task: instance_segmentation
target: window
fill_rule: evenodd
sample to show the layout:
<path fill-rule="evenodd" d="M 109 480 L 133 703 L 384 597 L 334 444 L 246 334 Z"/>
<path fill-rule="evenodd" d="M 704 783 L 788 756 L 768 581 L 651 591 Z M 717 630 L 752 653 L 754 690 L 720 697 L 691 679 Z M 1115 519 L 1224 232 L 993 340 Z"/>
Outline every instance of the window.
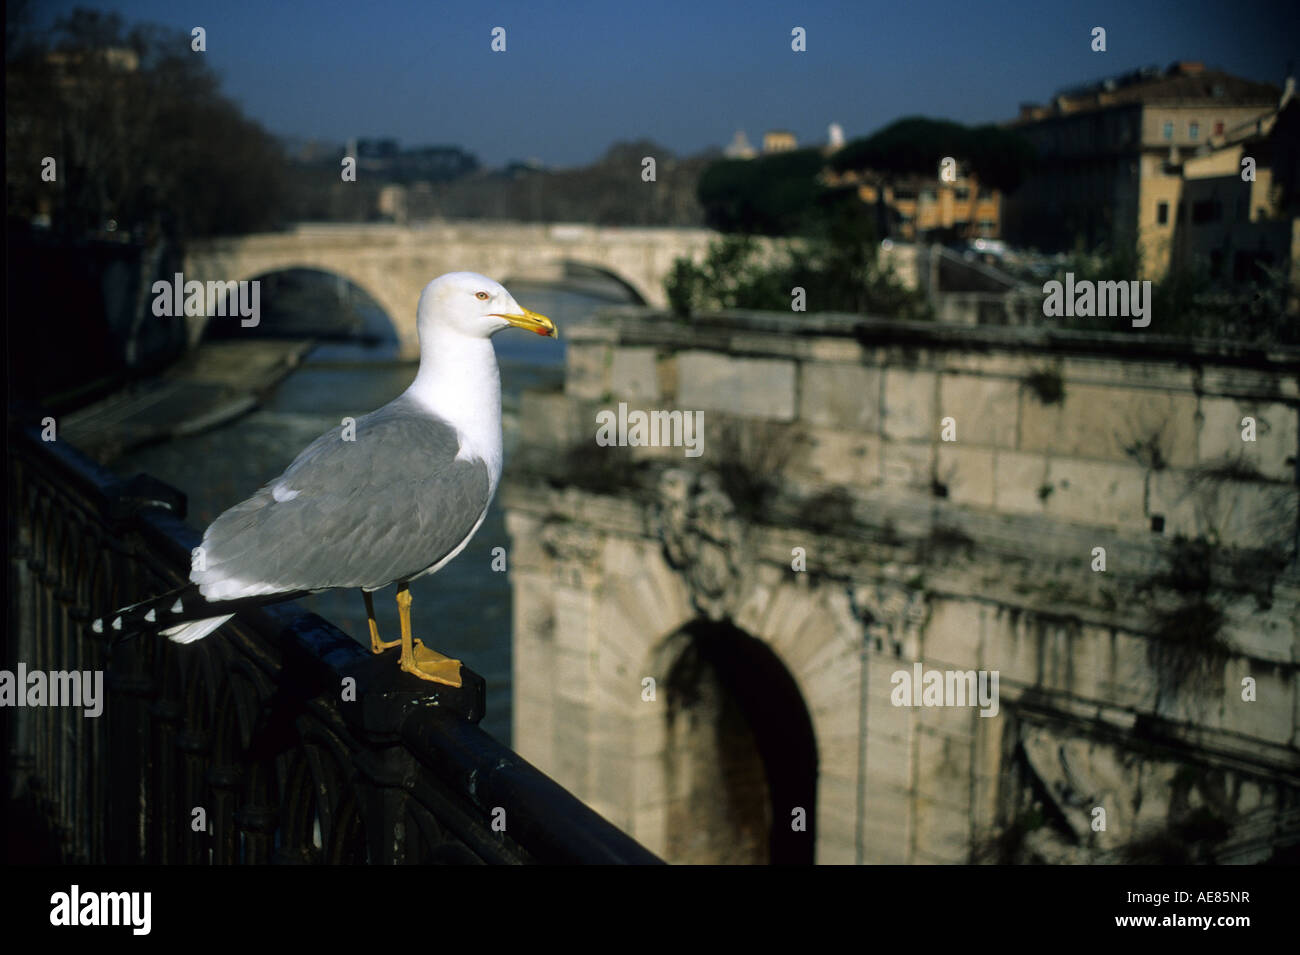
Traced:
<path fill-rule="evenodd" d="M 938 194 L 936 189 L 925 189 L 921 191 L 920 196 L 921 200 L 929 202 L 937 201 Z"/>
<path fill-rule="evenodd" d="M 993 190 L 987 187 L 982 187 L 978 189 L 977 198 L 982 201 L 987 200 L 993 200 Z"/>
<path fill-rule="evenodd" d="M 1157 224 L 1162 225 L 1166 225 L 1168 222 L 1169 204 L 1163 201 L 1158 203 L 1157 208 Z"/>
<path fill-rule="evenodd" d="M 1166 121 L 1163 125 L 1163 138 L 1166 140 L 1172 140 L 1174 132 L 1174 123 L 1171 121 Z"/>
<path fill-rule="evenodd" d="M 958 201 L 965 201 L 970 199 L 970 191 L 969 187 L 962 186 L 955 189 L 955 199 Z"/>
<path fill-rule="evenodd" d="M 1213 129 L 1213 136 L 1221 136 L 1224 131 L 1224 123 L 1221 121 L 1215 121 Z"/>
<path fill-rule="evenodd" d="M 1189 127 L 1188 130 L 1190 139 L 1194 140 L 1199 139 L 1200 127 L 1198 122 L 1193 121 L 1189 123 Z"/>
<path fill-rule="evenodd" d="M 914 189 L 906 188 L 896 188 L 894 191 L 894 198 L 897 200 L 912 200 L 916 199 L 917 194 Z"/>

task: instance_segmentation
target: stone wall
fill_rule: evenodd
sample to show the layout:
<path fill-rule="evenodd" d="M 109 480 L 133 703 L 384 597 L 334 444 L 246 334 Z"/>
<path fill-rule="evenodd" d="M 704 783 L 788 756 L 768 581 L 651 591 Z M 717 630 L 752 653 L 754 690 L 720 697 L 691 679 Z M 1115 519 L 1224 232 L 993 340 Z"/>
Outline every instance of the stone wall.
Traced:
<path fill-rule="evenodd" d="M 681 842 L 667 827 L 710 781 L 669 771 L 664 697 L 645 699 L 643 680 L 662 681 L 692 620 L 725 621 L 771 648 L 797 683 L 813 725 L 818 757 L 815 858 L 821 862 L 964 862 L 976 858 L 1113 861 L 1181 851 L 1246 862 L 1300 841 L 1297 662 L 1297 461 L 1300 355 L 1164 341 L 1137 332 L 1087 335 L 1039 329 L 911 325 L 846 316 L 713 315 L 682 323 L 645 310 L 615 309 L 569 336 L 565 391 L 525 397 L 519 448 L 504 491 L 513 546 L 516 749 L 654 850 Z M 895 707 L 891 677 L 919 662 L 926 669 L 1000 672 L 1000 711 L 984 718 L 972 707 Z M 597 447 L 596 414 L 628 409 L 703 411 L 704 453 L 692 459 L 679 447 Z"/>

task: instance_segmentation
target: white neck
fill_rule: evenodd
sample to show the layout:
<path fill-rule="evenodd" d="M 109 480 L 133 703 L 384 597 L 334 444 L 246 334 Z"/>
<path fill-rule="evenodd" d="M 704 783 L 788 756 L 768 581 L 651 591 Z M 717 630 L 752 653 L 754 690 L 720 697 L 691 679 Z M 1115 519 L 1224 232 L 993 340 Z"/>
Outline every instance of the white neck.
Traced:
<path fill-rule="evenodd" d="M 405 394 L 455 427 L 461 440 L 459 458 L 479 458 L 487 464 L 492 492 L 496 489 L 502 466 L 500 375 L 491 339 L 466 336 L 442 327 L 421 335 L 421 361 L 415 379 Z"/>

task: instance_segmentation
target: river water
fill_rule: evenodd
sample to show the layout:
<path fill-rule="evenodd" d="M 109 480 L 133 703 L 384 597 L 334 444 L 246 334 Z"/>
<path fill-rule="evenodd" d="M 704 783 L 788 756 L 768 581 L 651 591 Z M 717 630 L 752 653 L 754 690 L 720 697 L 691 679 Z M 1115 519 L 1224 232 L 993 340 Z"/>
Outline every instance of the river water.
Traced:
<path fill-rule="evenodd" d="M 200 529 L 281 472 L 304 446 L 348 416 L 357 417 L 393 399 L 411 383 L 416 365 L 395 360 L 394 345 L 320 344 L 256 411 L 216 429 L 136 450 L 114 460 L 112 468 L 125 475 L 147 472 L 183 490 L 189 498 L 188 522 Z M 442 570 L 412 583 L 414 634 L 435 649 L 457 657 L 487 680 L 487 709 L 481 727 L 508 746 L 511 741 L 511 647 L 512 599 L 508 574 L 492 571 L 492 549 L 500 545 L 510 551 L 500 504 L 494 501 L 481 528 L 463 552 Z M 518 434 L 519 395 L 524 389 L 559 385 L 563 381 L 564 328 L 586 321 L 611 299 L 574 291 L 512 282 L 511 293 L 527 307 L 552 317 L 562 333 L 559 342 L 508 329 L 493 338 L 501 369 L 506 472 Z M 368 646 L 365 610 L 360 591 L 329 591 L 299 601 Z M 395 640 L 399 631 L 393 587 L 374 595 L 381 638 Z"/>

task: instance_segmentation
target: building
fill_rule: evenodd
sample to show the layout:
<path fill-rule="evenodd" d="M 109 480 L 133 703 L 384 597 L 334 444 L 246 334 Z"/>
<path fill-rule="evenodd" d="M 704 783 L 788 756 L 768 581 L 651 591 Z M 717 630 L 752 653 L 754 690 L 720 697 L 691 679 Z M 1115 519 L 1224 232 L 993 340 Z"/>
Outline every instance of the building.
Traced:
<path fill-rule="evenodd" d="M 903 240 L 938 239 L 996 238 L 1000 236 L 1000 213 L 1001 197 L 997 191 L 981 186 L 974 174 L 959 174 L 953 182 L 921 176 L 895 181 L 885 187 L 884 200 L 896 214 L 896 230 L 890 232 Z M 871 201 L 870 195 L 863 195 L 864 200 Z"/>
<path fill-rule="evenodd" d="M 1068 251 L 1080 243 L 1089 250 L 1105 243 L 1138 243 L 1147 276 L 1160 277 L 1169 265 L 1187 171 L 1198 179 L 1227 158 L 1221 157 L 1208 167 L 1187 163 L 1279 111 L 1279 88 L 1206 69 L 1200 62 L 1177 62 L 1162 73 L 1152 67 L 1058 94 L 1050 105 L 1024 104 L 1013 127 L 1037 147 L 1039 168 L 1006 202 L 1003 231 L 1010 242 L 1048 252 Z"/>
<path fill-rule="evenodd" d="M 1260 278 L 1259 266 L 1280 266 L 1289 271 L 1292 287 L 1300 287 L 1300 204 L 1296 203 L 1297 151 L 1300 141 L 1300 104 L 1291 97 L 1289 86 L 1282 110 L 1229 131 L 1169 171 L 1179 173 L 1177 196 L 1156 199 L 1154 225 L 1147 228 L 1148 243 L 1160 263 L 1167 262 L 1179 268 L 1204 270 L 1212 279 L 1239 282 Z M 1244 177 L 1247 167 L 1253 175 Z"/>
<path fill-rule="evenodd" d="M 99 47 L 86 50 L 57 50 L 48 52 L 45 57 L 46 62 L 53 68 L 60 84 L 65 88 L 78 82 L 72 77 L 77 73 L 86 71 L 88 68 L 97 67 L 111 73 L 134 73 L 138 71 L 140 62 L 139 53 L 128 47 Z"/>
<path fill-rule="evenodd" d="M 860 199 L 878 209 L 878 227 L 881 235 L 908 241 L 926 240 L 935 241 L 1000 237 L 1002 196 L 999 191 L 982 185 L 970 169 L 959 166 L 956 178 L 950 182 L 937 177 L 913 176 L 887 176 L 869 170 L 860 172 L 851 171 L 836 175 L 828 172 L 825 181 L 828 186 L 841 186 L 856 183 Z"/>
<path fill-rule="evenodd" d="M 796 150 L 798 146 L 797 138 L 793 132 L 782 130 L 771 130 L 764 134 L 762 154 L 778 153 Z M 738 129 L 730 142 L 724 150 L 724 155 L 730 159 L 753 159 L 759 154 L 751 144 L 743 130 Z M 823 153 L 829 155 L 843 146 L 845 139 L 842 125 L 832 122 L 828 125 L 827 142 L 821 148 Z"/>
<path fill-rule="evenodd" d="M 406 224 L 408 220 L 407 199 L 409 190 L 406 186 L 398 184 L 387 184 L 380 188 L 378 198 L 378 211 L 383 220 L 400 224 Z"/>
<path fill-rule="evenodd" d="M 798 148 L 797 138 L 793 132 L 786 130 L 770 130 L 763 135 L 763 154 L 792 151 Z"/>

